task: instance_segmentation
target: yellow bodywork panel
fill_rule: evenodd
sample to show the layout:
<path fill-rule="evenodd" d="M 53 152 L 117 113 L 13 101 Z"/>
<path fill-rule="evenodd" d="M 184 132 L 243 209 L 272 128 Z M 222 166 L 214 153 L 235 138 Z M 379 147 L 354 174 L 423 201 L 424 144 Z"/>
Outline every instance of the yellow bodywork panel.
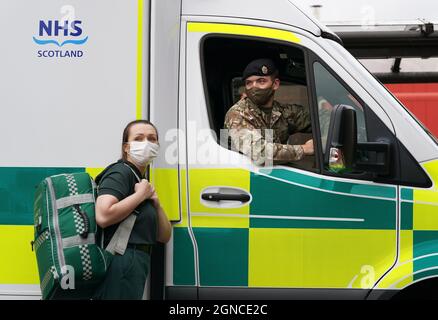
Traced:
<path fill-rule="evenodd" d="M 154 186 L 160 200 L 160 202 L 166 214 L 171 221 L 179 221 L 180 219 L 179 197 L 178 178 L 178 170 L 170 168 L 153 168 L 151 172 L 150 178 L 152 183 Z"/>
<path fill-rule="evenodd" d="M 413 269 L 413 230 L 402 230 L 400 233 L 400 256 L 397 264 L 382 280 L 379 284 L 377 288 L 380 289 L 395 289 L 402 288 L 413 281 L 413 275 L 412 277 Z"/>
<path fill-rule="evenodd" d="M 144 30 L 145 26 L 144 17 L 144 0 L 138 0 L 138 11 L 137 34 L 137 53 L 136 92 L 136 120 L 143 119 L 143 90 L 144 92 L 143 75 L 145 71 L 143 63 L 144 51 Z"/>
<path fill-rule="evenodd" d="M 39 278 L 35 252 L 31 250 L 31 242 L 34 238 L 34 226 L 2 225 L 0 227 L 0 284 L 39 284 Z"/>
<path fill-rule="evenodd" d="M 413 206 L 414 213 L 413 218 L 413 226 L 414 230 L 424 230 L 424 231 L 428 230 L 432 231 L 434 230 L 438 230 L 438 206 L 434 206 L 429 204 L 422 204 L 414 203 Z"/>
<path fill-rule="evenodd" d="M 86 168 L 86 172 L 94 179 L 106 168 Z"/>
<path fill-rule="evenodd" d="M 414 203 L 413 207 L 414 211 L 413 220 L 413 224 L 414 230 L 438 230 L 438 185 L 437 187 L 438 179 L 438 161 L 434 161 L 424 164 L 423 166 L 429 174 L 431 178 L 434 182 L 433 188 L 428 190 L 414 189 Z"/>
<path fill-rule="evenodd" d="M 292 32 L 283 30 L 263 27 L 256 26 L 242 25 L 231 24 L 213 23 L 204 23 L 192 22 L 188 24 L 188 32 L 215 33 L 241 35 L 260 37 L 271 39 L 281 40 L 294 43 L 300 43 L 300 39 Z"/>
<path fill-rule="evenodd" d="M 348 288 L 370 288 L 389 268 L 395 260 L 396 250 L 394 245 L 396 236 L 393 230 L 348 230 L 282 229 L 250 229 L 249 240 L 249 273 L 248 286 L 253 287 L 265 287 Z M 381 253 L 394 252 L 392 257 L 378 255 L 375 250 L 369 249 L 377 246 L 382 247 Z"/>
<path fill-rule="evenodd" d="M 239 188 L 244 190 L 249 193 L 250 189 L 250 172 L 242 169 L 191 169 L 189 174 L 190 188 L 190 209 L 192 217 L 192 227 L 245 228 L 249 228 L 249 204 L 236 208 L 214 208 L 206 206 L 201 203 L 201 193 L 205 188 L 213 186 Z M 219 214 L 216 216 L 202 216 L 207 213 L 214 214 Z M 232 217 L 235 215 L 243 215 L 246 217 Z"/>

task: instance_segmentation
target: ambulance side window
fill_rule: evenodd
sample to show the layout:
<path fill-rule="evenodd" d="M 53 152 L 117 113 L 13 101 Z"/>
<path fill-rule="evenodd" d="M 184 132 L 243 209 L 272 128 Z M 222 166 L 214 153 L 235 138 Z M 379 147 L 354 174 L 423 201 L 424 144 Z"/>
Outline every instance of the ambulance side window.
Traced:
<path fill-rule="evenodd" d="M 366 180 L 382 183 L 411 186 L 430 187 L 431 181 L 416 160 L 377 115 L 341 79 L 322 62 L 317 57 L 313 57 L 313 62 L 309 65 L 313 72 L 314 84 L 314 99 L 316 103 L 317 117 L 320 135 L 322 162 L 323 163 L 322 172 L 327 175 L 338 176 L 355 179 Z M 336 148 L 333 156 L 323 157 L 327 152 L 327 137 L 334 125 L 331 121 L 331 112 L 336 105 L 346 105 L 354 109 L 356 117 L 357 140 L 356 151 L 354 155 L 355 165 L 351 167 L 341 165 L 343 161 L 336 165 Z M 367 149 L 376 143 L 386 143 L 388 148 L 386 152 L 374 157 L 380 149 Z M 362 164 L 371 159 L 370 166 L 357 166 L 358 161 Z M 335 165 L 329 163 L 335 159 Z"/>
<path fill-rule="evenodd" d="M 310 111 L 305 51 L 297 45 L 266 40 L 258 38 L 224 36 L 219 35 L 211 35 L 204 38 L 201 47 L 202 66 L 207 105 L 211 130 L 215 131 L 217 136 L 220 137 L 220 130 L 224 129 L 224 123 L 226 115 L 229 109 L 244 97 L 244 84 L 242 80 L 242 73 L 248 63 L 255 59 L 266 58 L 273 60 L 279 72 L 280 87 L 275 93 L 275 100 L 282 105 L 293 104 L 302 106 L 304 111 Z M 274 142 L 284 144 L 301 145 L 313 138 L 314 129 L 311 125 L 298 131 L 290 122 L 287 127 L 282 127 L 275 132 L 277 138 Z M 281 164 L 311 171 L 320 171 L 315 156 L 306 156 L 301 160 Z M 228 148 L 236 151 L 229 138 Z M 253 123 L 260 124 L 259 119 Z M 263 134 L 266 127 L 262 126 Z"/>
<path fill-rule="evenodd" d="M 352 107 L 356 110 L 357 124 L 357 141 L 360 143 L 367 142 L 367 133 L 365 119 L 364 106 L 320 63 L 316 61 L 313 66 L 315 81 L 315 87 L 318 110 L 319 125 L 321 134 L 322 152 L 326 154 L 326 146 L 327 138 L 330 122 L 331 111 L 335 105 L 347 105 Z"/>

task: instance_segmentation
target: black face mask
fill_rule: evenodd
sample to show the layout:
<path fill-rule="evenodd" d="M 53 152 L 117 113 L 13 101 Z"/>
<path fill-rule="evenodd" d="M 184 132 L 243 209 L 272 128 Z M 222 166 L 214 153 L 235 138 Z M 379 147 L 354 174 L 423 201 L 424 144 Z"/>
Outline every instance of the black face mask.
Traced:
<path fill-rule="evenodd" d="M 245 92 L 248 98 L 255 104 L 260 107 L 262 107 L 266 105 L 274 94 L 273 86 L 265 89 L 261 89 L 254 87 L 253 88 L 245 90 Z"/>

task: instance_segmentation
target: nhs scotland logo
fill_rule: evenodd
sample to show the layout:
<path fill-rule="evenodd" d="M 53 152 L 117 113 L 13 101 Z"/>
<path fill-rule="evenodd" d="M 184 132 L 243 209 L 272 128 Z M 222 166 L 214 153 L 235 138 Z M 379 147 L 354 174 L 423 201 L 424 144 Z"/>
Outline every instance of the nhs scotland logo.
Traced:
<path fill-rule="evenodd" d="M 68 21 L 70 20 L 40 20 L 38 26 L 38 36 L 33 36 L 33 40 L 37 45 L 46 47 L 48 47 L 37 51 L 37 56 L 41 58 L 81 58 L 84 53 L 82 50 L 76 49 L 71 49 L 72 46 L 81 46 L 87 42 L 88 36 L 84 35 L 82 21 L 78 20 Z"/>

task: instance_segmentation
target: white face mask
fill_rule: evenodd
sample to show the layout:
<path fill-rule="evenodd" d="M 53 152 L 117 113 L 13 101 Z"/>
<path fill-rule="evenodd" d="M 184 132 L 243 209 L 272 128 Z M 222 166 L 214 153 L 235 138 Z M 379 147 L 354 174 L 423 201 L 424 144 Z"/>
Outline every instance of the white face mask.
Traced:
<path fill-rule="evenodd" d="M 135 164 L 142 166 L 146 166 L 150 164 L 157 156 L 159 151 L 159 145 L 148 141 L 138 142 L 140 141 L 133 141 L 129 143 L 130 149 L 128 153 Z"/>

